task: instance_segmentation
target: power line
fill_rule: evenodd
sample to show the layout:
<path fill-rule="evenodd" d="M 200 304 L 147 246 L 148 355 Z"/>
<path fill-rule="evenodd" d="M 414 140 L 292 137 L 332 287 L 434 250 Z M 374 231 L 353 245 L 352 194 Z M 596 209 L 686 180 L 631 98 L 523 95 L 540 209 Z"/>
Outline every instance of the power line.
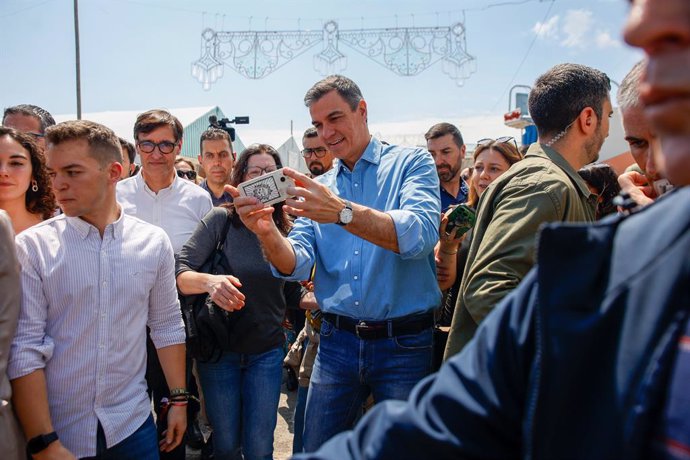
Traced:
<path fill-rule="evenodd" d="M 48 3 L 55 1 L 56 0 L 47 0 L 42 2 L 22 8 L 6 14 L 0 15 L 0 18 L 3 18 L 12 16 L 23 12 L 26 11 L 40 7 Z"/>
<path fill-rule="evenodd" d="M 424 17 L 436 17 L 440 14 L 443 15 L 457 14 L 467 12 L 475 12 L 484 11 L 493 8 L 519 5 L 554 0 L 505 0 L 491 3 L 478 7 L 471 7 L 442 11 L 401 14 L 394 14 L 374 17 L 368 16 L 366 20 L 395 19 L 400 19 L 409 17 L 414 23 L 415 18 Z M 226 13 L 213 12 L 200 9 L 183 8 L 174 6 L 164 3 L 149 3 L 143 0 L 110 0 L 115 3 L 128 3 L 148 7 L 174 11 L 212 15 L 223 15 Z M 313 21 L 324 22 L 328 20 L 321 17 L 276 17 L 265 16 L 263 21 Z M 363 21 L 363 16 L 361 16 L 328 18 L 341 21 Z M 240 16 L 232 14 L 233 19 L 248 20 L 259 18 L 259 16 Z"/>
<path fill-rule="evenodd" d="M 551 4 L 550 4 L 542 21 L 541 21 L 539 30 L 537 31 L 525 54 L 506 87 L 496 102 L 491 111 L 495 111 L 498 106 L 501 102 L 503 98 L 509 90 L 527 59 L 537 39 L 549 16 L 553 6 L 556 0 L 551 0 Z"/>

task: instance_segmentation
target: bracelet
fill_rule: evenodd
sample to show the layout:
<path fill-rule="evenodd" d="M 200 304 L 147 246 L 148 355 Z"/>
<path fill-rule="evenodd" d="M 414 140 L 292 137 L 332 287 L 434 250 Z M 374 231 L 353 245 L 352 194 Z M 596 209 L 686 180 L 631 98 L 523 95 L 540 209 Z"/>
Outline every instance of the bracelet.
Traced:
<path fill-rule="evenodd" d="M 443 249 L 439 248 L 439 251 L 442 253 L 449 255 L 454 255 L 458 253 L 458 249 L 457 248 L 454 252 L 444 251 Z"/>
<path fill-rule="evenodd" d="M 187 396 L 188 394 L 187 390 L 184 388 L 174 388 L 170 390 L 170 395 L 171 397 L 178 396 Z"/>
<path fill-rule="evenodd" d="M 182 402 L 171 402 L 170 405 L 173 406 L 187 406 L 188 404 L 188 402 L 186 401 Z"/>

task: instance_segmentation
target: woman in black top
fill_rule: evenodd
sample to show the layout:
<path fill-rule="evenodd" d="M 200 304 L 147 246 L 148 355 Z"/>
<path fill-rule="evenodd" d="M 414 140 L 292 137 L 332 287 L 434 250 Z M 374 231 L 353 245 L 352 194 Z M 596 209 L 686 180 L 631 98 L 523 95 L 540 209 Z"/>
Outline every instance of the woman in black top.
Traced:
<path fill-rule="evenodd" d="M 214 208 L 204 218 L 178 255 L 176 271 L 178 288 L 185 295 L 207 293 L 218 306 L 239 316 L 231 332 L 231 342 L 218 361 L 201 362 L 197 364 L 209 419 L 213 428 L 214 455 L 216 459 L 256 459 L 273 458 L 273 434 L 276 424 L 282 374 L 283 345 L 284 337 L 281 325 L 287 306 L 298 308 L 301 285 L 273 277 L 269 264 L 265 260 L 257 237 L 244 226 L 231 206 Z M 256 144 L 246 149 L 240 156 L 234 168 L 231 181 L 234 186 L 249 179 L 271 172 L 282 166 L 277 152 L 270 145 Z M 196 272 L 214 251 L 227 218 L 231 220 L 223 250 L 230 269 L 228 275 L 213 275 Z M 281 232 L 288 234 L 290 223 L 280 204 L 274 205 L 273 218 Z"/>

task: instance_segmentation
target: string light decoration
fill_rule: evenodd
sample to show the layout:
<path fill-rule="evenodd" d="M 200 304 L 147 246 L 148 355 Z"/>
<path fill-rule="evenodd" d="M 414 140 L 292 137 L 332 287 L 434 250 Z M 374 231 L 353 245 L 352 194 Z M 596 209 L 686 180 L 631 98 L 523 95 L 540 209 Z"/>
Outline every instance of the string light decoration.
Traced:
<path fill-rule="evenodd" d="M 202 32 L 202 53 L 200 58 L 192 63 L 191 75 L 200 82 L 204 90 L 208 90 L 222 76 L 225 64 L 246 78 L 260 80 L 320 44 L 322 50 L 314 55 L 314 69 L 323 75 L 341 72 L 347 67 L 347 57 L 341 50 L 342 44 L 401 76 L 414 76 L 442 60 L 442 70 L 460 86 L 476 71 L 476 59 L 466 51 L 465 26 L 461 22 L 447 27 L 407 27 L 340 30 L 336 21 L 331 20 L 325 23 L 322 29 L 317 31 L 218 31 L 208 28 Z"/>

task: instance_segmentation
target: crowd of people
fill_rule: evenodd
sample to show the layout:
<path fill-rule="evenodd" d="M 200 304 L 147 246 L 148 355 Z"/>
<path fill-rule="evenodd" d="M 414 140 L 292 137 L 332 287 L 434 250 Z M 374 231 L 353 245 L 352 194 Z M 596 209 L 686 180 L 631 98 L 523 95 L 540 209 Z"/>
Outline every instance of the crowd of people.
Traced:
<path fill-rule="evenodd" d="M 690 195 L 690 120 L 687 109 L 690 75 L 683 66 L 690 56 L 690 3 L 678 0 L 632 0 L 624 38 L 647 53 L 622 82 L 616 95 L 634 164 L 621 174 L 598 160 L 613 111 L 610 80 L 602 71 L 578 64 L 559 64 L 543 73 L 533 84 L 528 102 L 539 140 L 528 147 L 509 136 L 475 140 L 470 160 L 460 128 L 448 122 L 429 127 L 424 148 L 392 145 L 369 134 L 367 102 L 354 80 L 335 74 L 315 83 L 303 97 L 313 125 L 304 132 L 302 153 L 309 174 L 283 167 L 279 153 L 270 145 L 254 144 L 237 154 L 228 131 L 211 127 L 200 136 L 197 161 L 180 156 L 183 126 L 173 113 L 155 108 L 134 119 L 132 144 L 106 126 L 83 120 L 57 123 L 45 109 L 29 104 L 5 108 L 0 131 L 0 445 L 3 458 L 184 459 L 186 446 L 201 448 L 205 459 L 271 459 L 284 365 L 297 376 L 293 453 L 298 458 L 690 458 L 690 321 Z M 240 184 L 279 171 L 293 182 L 284 201 L 266 206 L 260 197 L 239 193 Z M 286 357 L 285 325 L 298 335 Z M 207 439 L 199 428 L 205 419 L 213 433 Z"/>

